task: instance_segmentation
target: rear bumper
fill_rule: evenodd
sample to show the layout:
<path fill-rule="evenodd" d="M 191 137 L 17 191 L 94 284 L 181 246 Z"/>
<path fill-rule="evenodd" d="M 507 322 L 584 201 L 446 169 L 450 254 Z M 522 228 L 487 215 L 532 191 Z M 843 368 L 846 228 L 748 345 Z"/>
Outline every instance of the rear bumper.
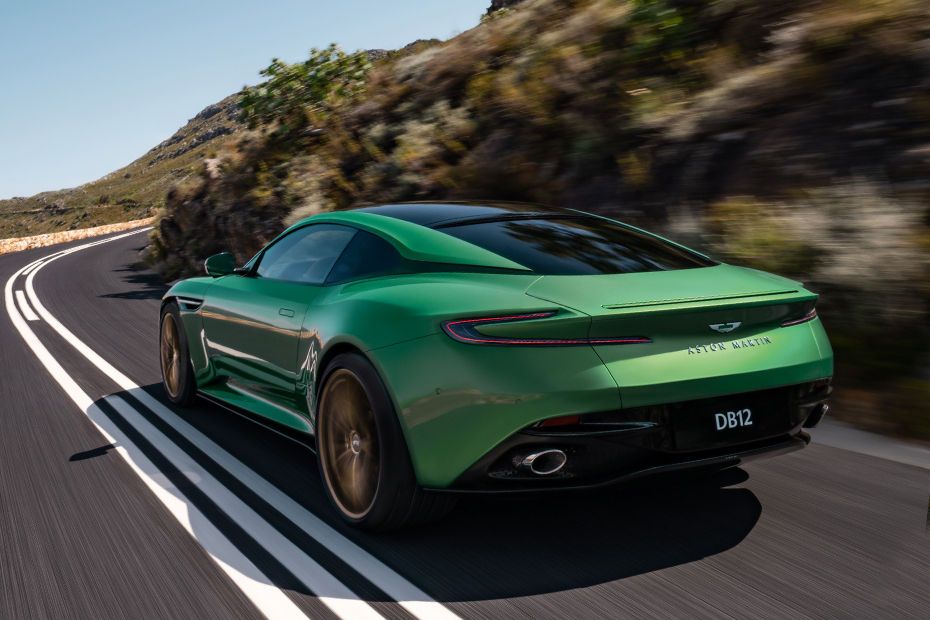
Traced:
<path fill-rule="evenodd" d="M 732 467 L 753 458 L 775 455 L 803 448 L 811 438 L 801 429 L 817 424 L 825 411 L 830 389 L 829 380 L 731 396 L 585 416 L 583 422 L 569 427 L 529 427 L 511 436 L 488 453 L 458 478 L 448 491 L 495 493 L 591 488 L 667 472 L 691 469 Z M 737 407 L 743 402 L 750 403 L 757 418 L 754 426 L 743 429 L 714 429 L 712 412 Z M 545 451 L 560 451 L 566 463 L 555 473 L 535 473 L 524 461 L 527 457 Z"/>
<path fill-rule="evenodd" d="M 745 445 L 733 450 L 725 450 L 718 454 L 647 466 L 598 478 L 555 481 L 551 478 L 526 480 L 513 484 L 488 484 L 486 479 L 477 484 L 469 484 L 469 472 L 459 480 L 455 486 L 443 489 L 429 489 L 436 492 L 459 494 L 485 494 L 520 493 L 524 494 L 565 491 L 576 491 L 606 487 L 658 475 L 701 470 L 713 471 L 735 467 L 754 460 L 790 453 L 806 447 L 810 442 L 810 434 L 800 430 L 792 435 L 788 435 L 750 445 Z"/>
<path fill-rule="evenodd" d="M 490 452 L 524 430 L 553 417 L 663 406 L 670 401 L 685 401 L 758 390 L 768 390 L 815 381 L 833 374 L 832 354 L 820 323 L 816 322 L 780 329 L 776 345 L 703 354 L 700 359 L 688 354 L 686 345 L 666 350 L 650 345 L 616 348 L 638 350 L 637 375 L 624 375 L 625 384 L 618 386 L 608 364 L 590 347 L 509 347 L 464 345 L 441 333 L 365 352 L 385 382 L 400 420 L 418 482 L 425 488 L 442 489 L 463 485 L 470 470 Z M 788 434 L 793 426 L 785 426 L 765 437 Z M 638 469 L 655 463 L 632 463 Z"/>

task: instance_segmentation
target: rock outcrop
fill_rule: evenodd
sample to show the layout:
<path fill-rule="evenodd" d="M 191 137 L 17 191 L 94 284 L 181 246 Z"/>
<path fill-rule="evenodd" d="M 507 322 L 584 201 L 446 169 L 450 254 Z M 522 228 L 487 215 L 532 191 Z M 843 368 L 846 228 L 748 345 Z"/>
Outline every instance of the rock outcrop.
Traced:
<path fill-rule="evenodd" d="M 487 14 L 490 14 L 501 9 L 510 8 L 519 4 L 526 0 L 492 0 L 491 5 L 487 11 Z"/>

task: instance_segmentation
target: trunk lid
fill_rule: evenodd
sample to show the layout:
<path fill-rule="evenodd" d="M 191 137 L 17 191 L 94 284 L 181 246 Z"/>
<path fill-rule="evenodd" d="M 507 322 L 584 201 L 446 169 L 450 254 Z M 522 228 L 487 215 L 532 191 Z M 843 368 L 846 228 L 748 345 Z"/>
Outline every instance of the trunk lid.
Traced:
<path fill-rule="evenodd" d="M 643 406 L 759 390 L 813 380 L 824 375 L 825 364 L 809 322 L 784 329 L 780 324 L 811 309 L 818 297 L 791 280 L 749 269 L 726 265 L 673 271 L 609 275 L 575 276 L 544 276 L 535 281 L 526 291 L 528 295 L 582 312 L 591 317 L 589 338 L 651 337 L 651 344 L 594 346 L 618 385 L 624 407 Z"/>

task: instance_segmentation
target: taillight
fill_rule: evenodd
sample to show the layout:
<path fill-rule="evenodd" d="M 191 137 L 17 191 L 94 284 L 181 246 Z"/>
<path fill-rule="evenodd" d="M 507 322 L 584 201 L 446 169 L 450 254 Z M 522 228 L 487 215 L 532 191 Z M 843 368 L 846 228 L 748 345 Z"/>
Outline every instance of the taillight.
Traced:
<path fill-rule="evenodd" d="M 581 420 L 580 415 L 567 415 L 544 420 L 536 424 L 537 427 L 542 428 L 546 428 L 568 426 L 574 426 L 580 424 Z"/>
<path fill-rule="evenodd" d="M 464 319 L 448 321 L 442 324 L 443 329 L 449 336 L 458 341 L 471 344 L 509 345 L 514 346 L 524 345 L 551 346 L 600 345 L 642 344 L 653 342 L 647 337 L 612 337 L 557 339 L 559 338 L 518 338 L 491 336 L 481 333 L 476 329 L 482 325 L 486 325 L 543 319 L 555 316 L 556 312 L 549 311 L 526 314 Z"/>
<path fill-rule="evenodd" d="M 801 324 L 810 321 L 814 319 L 818 316 L 817 313 L 816 308 L 812 308 L 811 310 L 802 316 L 790 319 L 783 322 L 781 324 L 782 327 L 786 327 Z"/>

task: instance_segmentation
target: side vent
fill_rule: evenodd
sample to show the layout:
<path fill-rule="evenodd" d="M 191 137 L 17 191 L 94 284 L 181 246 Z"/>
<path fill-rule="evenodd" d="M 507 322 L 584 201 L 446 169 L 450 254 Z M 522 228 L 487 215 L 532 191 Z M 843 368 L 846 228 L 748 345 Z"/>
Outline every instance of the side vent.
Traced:
<path fill-rule="evenodd" d="M 188 298 L 178 297 L 177 301 L 181 310 L 187 312 L 195 312 L 200 309 L 203 304 L 203 300 Z"/>

